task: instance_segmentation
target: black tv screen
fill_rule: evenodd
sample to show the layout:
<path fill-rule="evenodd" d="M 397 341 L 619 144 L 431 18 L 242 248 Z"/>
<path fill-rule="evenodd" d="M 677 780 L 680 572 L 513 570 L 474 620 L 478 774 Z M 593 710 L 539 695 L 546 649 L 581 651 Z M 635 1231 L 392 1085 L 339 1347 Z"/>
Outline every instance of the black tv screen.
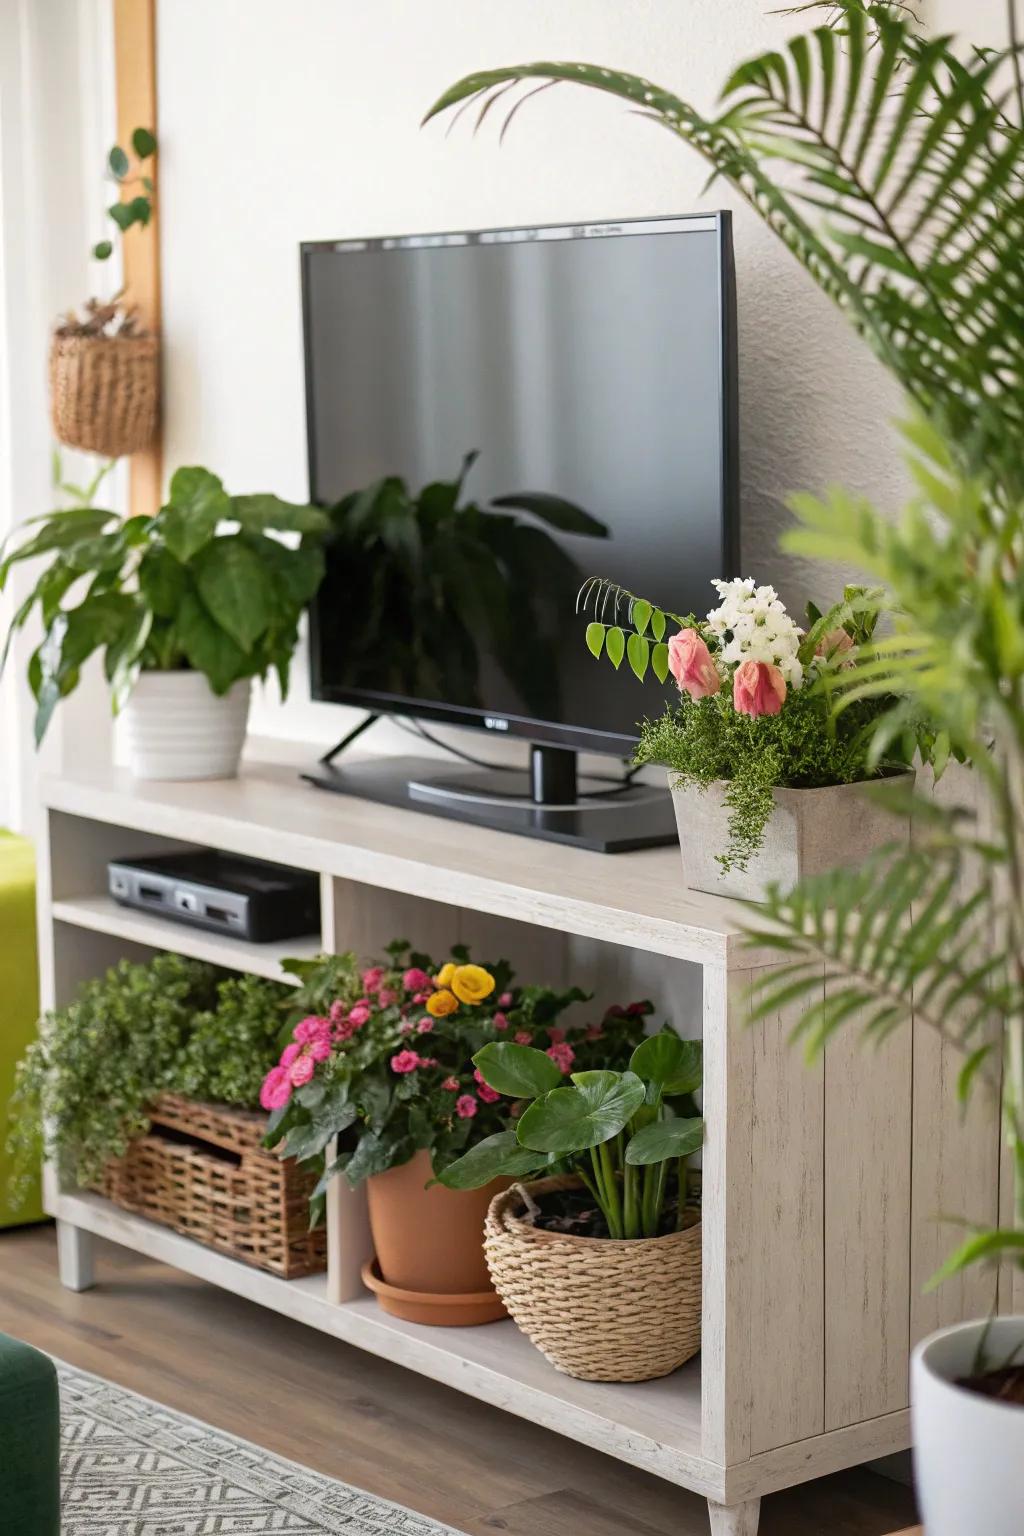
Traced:
<path fill-rule="evenodd" d="M 412 490 L 456 479 L 466 456 L 475 454 L 460 499 L 488 509 L 496 498 L 539 492 L 571 502 L 605 527 L 606 537 L 555 530 L 529 513 L 518 513 L 513 545 L 503 544 L 512 512 L 501 526 L 462 523 L 487 545 L 482 574 L 471 551 L 426 539 L 364 548 L 348 521 L 332 549 L 311 624 L 313 692 L 320 699 L 501 730 L 536 740 L 622 753 L 636 738 L 638 720 L 660 712 L 674 688 L 592 659 L 575 599 L 583 579 L 597 574 L 676 612 L 706 612 L 714 601 L 710 578 L 736 574 L 737 485 L 735 312 L 728 213 L 624 223 L 310 244 L 302 248 L 310 480 L 312 499 L 326 506 L 393 476 Z"/>

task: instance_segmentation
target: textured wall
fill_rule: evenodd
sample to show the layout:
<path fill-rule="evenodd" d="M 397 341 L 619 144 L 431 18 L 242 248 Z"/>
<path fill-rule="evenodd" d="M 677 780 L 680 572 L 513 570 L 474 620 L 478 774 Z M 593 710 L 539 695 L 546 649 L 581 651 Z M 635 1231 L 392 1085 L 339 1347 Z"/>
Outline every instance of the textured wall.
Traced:
<path fill-rule="evenodd" d="M 272 488 L 298 498 L 306 492 L 297 247 L 300 239 L 679 212 L 735 203 L 724 186 L 701 198 L 705 167 L 688 148 L 610 99 L 567 87 L 548 92 L 523 111 L 500 149 L 492 123 L 475 139 L 466 118 L 446 139 L 443 126 L 418 127 L 424 109 L 445 86 L 470 69 L 547 57 L 584 59 L 646 74 L 708 108 L 733 64 L 795 29 L 794 19 L 770 14 L 770 0 L 376 0 L 176 0 L 159 8 L 162 211 L 167 357 L 167 465 L 205 461 L 235 489 Z M 887 424 L 899 407 L 897 392 L 861 343 L 754 215 L 740 206 L 735 226 L 740 316 L 744 561 L 746 571 L 775 581 L 793 604 L 832 590 L 820 569 L 802 570 L 776 551 L 786 491 L 841 480 L 892 507 L 904 482 Z M 258 725 L 284 734 L 331 736 L 344 727 L 339 712 L 302 703 L 303 680 L 285 713 L 267 700 L 258 708 Z"/>

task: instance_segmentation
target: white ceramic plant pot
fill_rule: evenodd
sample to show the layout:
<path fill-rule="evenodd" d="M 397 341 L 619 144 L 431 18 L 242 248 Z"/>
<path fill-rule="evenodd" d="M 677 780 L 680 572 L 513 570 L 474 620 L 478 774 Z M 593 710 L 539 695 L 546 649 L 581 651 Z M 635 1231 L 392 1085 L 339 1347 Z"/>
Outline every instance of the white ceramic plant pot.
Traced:
<path fill-rule="evenodd" d="M 124 740 L 132 773 L 138 778 L 154 780 L 199 780 L 235 777 L 247 726 L 251 687 L 250 679 L 239 681 L 223 696 L 214 695 L 204 674 L 193 671 L 142 671 L 123 712 Z"/>
<path fill-rule="evenodd" d="M 977 1321 L 954 1326 L 930 1336 L 914 1350 L 911 1368 L 911 1398 L 916 1490 L 927 1536 L 1020 1536 L 1024 1526 L 1024 1407 L 987 1398 L 956 1385 L 957 1378 L 970 1374 L 984 1323 Z M 995 1364 L 1005 1361 L 1024 1340 L 1024 1317 L 1001 1317 L 993 1321 L 986 1347 L 988 1359 Z"/>
<path fill-rule="evenodd" d="M 868 854 L 889 843 L 907 841 L 907 823 L 872 800 L 859 783 L 804 789 L 774 788 L 774 809 L 767 825 L 762 846 L 749 861 L 747 869 L 724 872 L 716 857 L 728 847 L 729 808 L 724 799 L 728 785 L 722 780 L 705 789 L 695 786 L 674 787 L 670 777 L 686 885 L 691 889 L 754 901 L 764 900 L 767 884 L 775 882 L 785 889 L 802 877 L 860 864 Z M 913 784 L 913 773 L 891 777 L 887 782 Z"/>

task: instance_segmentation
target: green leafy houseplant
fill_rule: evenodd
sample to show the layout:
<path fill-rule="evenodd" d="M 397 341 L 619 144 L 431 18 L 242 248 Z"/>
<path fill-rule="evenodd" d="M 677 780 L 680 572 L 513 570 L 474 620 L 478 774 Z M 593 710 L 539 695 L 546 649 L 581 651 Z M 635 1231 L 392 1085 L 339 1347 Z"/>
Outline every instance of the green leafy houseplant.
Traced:
<path fill-rule="evenodd" d="M 795 626 L 773 588 L 745 580 L 715 582 L 721 601 L 704 619 L 667 613 L 604 580 L 592 580 L 582 589 L 580 607 L 597 615 L 587 624 L 586 643 L 595 658 L 604 654 L 617 669 L 625 659 L 641 681 L 650 666 L 662 682 L 671 673 L 681 696 L 657 721 L 644 721 L 635 762 L 665 765 L 677 786 L 694 785 L 704 789 L 724 780 L 728 811 L 728 845 L 716 857 L 723 870 L 744 869 L 762 846 L 776 787 L 811 788 L 857 782 L 908 768 L 919 745 L 926 756 L 932 748 L 927 733 L 908 718 L 900 739 L 889 743 L 884 756 L 874 751 L 868 728 L 891 706 L 891 699 L 860 700 L 855 707 L 841 712 L 825 683 L 873 639 L 879 615 L 879 593 L 851 586 L 825 614 L 809 603 L 805 631 Z M 665 639 L 668 622 L 677 631 Z"/>
<path fill-rule="evenodd" d="M 563 1086 L 561 1071 L 543 1051 L 513 1042 L 491 1042 L 472 1058 L 482 1078 L 494 1091 L 527 1105 L 511 1127 L 485 1139 L 439 1173 L 440 1182 L 453 1189 L 476 1189 L 499 1177 L 534 1175 L 566 1166 L 581 1179 L 601 1211 L 608 1236 L 617 1239 L 655 1238 L 668 1230 L 683 1228 L 687 1194 L 686 1160 L 703 1144 L 703 1125 L 691 1098 L 701 1085 L 701 1047 L 667 1029 L 642 1041 L 632 1052 L 627 1070 L 594 1069 L 572 1072 L 570 1086 Z M 674 1211 L 668 1208 L 670 1168 L 674 1175 Z"/>
<path fill-rule="evenodd" d="M 583 63 L 540 63 L 475 73 L 451 87 L 427 116 L 479 99 L 479 123 L 497 95 L 517 82 L 578 83 L 615 94 L 692 147 L 745 198 L 850 320 L 904 389 L 916 414 L 907 429 L 917 493 L 896 525 L 859 498 L 838 490 L 794 503 L 803 527 L 787 539 L 788 548 L 855 564 L 884 586 L 896 632 L 867 646 L 835 683 L 844 709 L 896 694 L 903 700 L 876 723 L 876 752 L 898 738 L 914 712 L 934 723 L 936 767 L 951 750 L 972 762 L 986 792 L 989 827 L 942 814 L 919 794 L 913 813 L 930 834 L 929 851 L 894 851 L 867 873 L 839 873 L 777 897 L 764 927 L 793 969 L 768 981 L 763 1009 L 816 994 L 802 1025 L 812 1043 L 856 1019 L 878 1037 L 914 1014 L 954 1042 L 964 1057 L 963 1089 L 985 1078 L 999 1091 L 1015 1173 L 1014 1227 L 974 1232 L 948 1265 L 1024 1257 L 1024 818 L 1020 798 L 1024 744 L 1024 470 L 1019 448 L 1024 417 L 1024 97 L 1013 6 L 1008 49 L 961 48 L 950 36 L 922 36 L 902 6 L 836 0 L 829 21 L 740 66 L 725 84 L 720 111 L 711 117 L 650 80 Z M 965 903 L 958 881 L 969 871 L 974 893 Z M 834 980 L 821 998 L 822 969 Z"/>
<path fill-rule="evenodd" d="M 17 562 L 45 557 L 45 569 L 14 615 L 0 665 L 6 660 L 12 637 L 38 609 L 45 635 L 29 662 L 29 681 L 36 700 L 35 735 L 41 741 L 57 704 L 76 688 L 85 661 L 101 649 L 115 713 L 124 705 L 141 671 L 195 670 L 205 676 L 214 694 L 224 695 L 237 680 L 276 672 L 284 693 L 302 612 L 324 574 L 321 540 L 328 521 L 315 507 L 287 503 L 270 494 L 229 496 L 218 477 L 203 468 L 189 467 L 173 474 L 168 502 L 153 516 L 119 517 L 113 512 L 79 504 L 27 520 L 0 549 L 0 592 Z M 284 544 L 274 533 L 301 535 L 297 548 Z"/>
<path fill-rule="evenodd" d="M 642 1035 L 648 1002 L 610 1010 L 600 1025 L 560 1025 L 565 1009 L 586 999 L 580 990 L 515 985 L 507 962 L 476 966 L 461 946 L 441 968 L 401 940 L 388 947 L 386 963 L 359 972 L 352 956 L 286 963 L 304 982 L 292 1018 L 292 1036 L 277 1067 L 267 1075 L 261 1101 L 270 1114 L 267 1143 L 322 1174 L 313 1197 L 312 1220 L 320 1220 L 327 1183 L 341 1172 L 352 1185 L 410 1160 L 417 1151 L 428 1150 L 437 1173 L 461 1153 L 508 1124 L 509 1107 L 474 1066 L 473 1056 L 487 1044 L 502 1039 L 537 1042 L 536 1052 L 559 1079 L 574 1065 L 600 1060 L 624 1061 Z M 325 1153 L 334 1137 L 340 1138 L 338 1156 L 328 1166 Z"/>
<path fill-rule="evenodd" d="M 36 1167 L 42 1153 L 58 1162 L 63 1176 L 73 1183 L 94 1183 L 109 1158 L 123 1155 L 130 1140 L 148 1129 L 147 1106 L 160 1092 L 182 1093 L 192 1098 L 255 1108 L 264 1071 L 275 1056 L 290 987 L 257 978 L 224 976 L 209 965 L 170 953 L 141 964 L 123 961 L 101 977 L 85 982 L 71 1005 L 47 1016 L 19 1065 L 13 1101 L 10 1146 L 17 1171 L 13 1190 L 20 1199 L 29 1169 Z"/>
<path fill-rule="evenodd" d="M 549 661 L 559 633 L 558 610 L 565 594 L 579 584 L 579 571 L 571 556 L 547 531 L 603 539 L 608 530 L 588 513 L 561 498 L 543 493 L 512 494 L 496 498 L 488 510 L 462 498 L 465 480 L 478 454 L 470 453 L 456 480 L 429 484 L 414 494 L 398 477 L 388 477 L 346 497 L 332 510 L 332 542 L 345 557 L 331 564 L 320 615 L 332 654 L 338 658 L 348 687 L 385 687 L 398 695 L 455 699 L 473 707 L 482 704 L 479 683 L 482 643 L 531 710 L 547 716 L 558 709 L 557 671 Z M 506 598 L 510 589 L 518 595 L 514 610 Z"/>

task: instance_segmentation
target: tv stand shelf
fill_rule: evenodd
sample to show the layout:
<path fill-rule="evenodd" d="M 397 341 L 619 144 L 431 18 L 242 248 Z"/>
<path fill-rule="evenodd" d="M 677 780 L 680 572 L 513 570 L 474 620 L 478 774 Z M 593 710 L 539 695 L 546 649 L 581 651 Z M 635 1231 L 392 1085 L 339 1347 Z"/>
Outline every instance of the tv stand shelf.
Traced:
<path fill-rule="evenodd" d="M 629 1462 L 708 1498 L 714 1536 L 753 1536 L 762 1494 L 907 1447 L 907 1354 L 913 1338 L 985 1303 L 967 1286 L 938 1298 L 920 1296 L 944 1239 L 930 1224 L 935 1209 L 978 1209 L 967 1185 L 984 1186 L 989 1124 L 959 1124 L 951 1071 L 933 1053 L 941 1048 L 905 1032 L 876 1054 L 842 1038 L 811 1068 L 790 1044 L 791 1016 L 750 1027 L 744 996 L 753 971 L 779 960 L 743 947 L 740 906 L 683 889 L 677 849 L 604 856 L 318 792 L 297 779 L 315 751 L 254 744 L 239 779 L 198 784 L 142 783 L 113 768 L 45 781 L 39 879 L 41 976 L 45 1006 L 63 1006 L 81 982 L 120 958 L 174 949 L 237 970 L 279 977 L 281 955 L 350 948 L 369 956 L 396 935 L 437 953 L 461 939 L 481 958 L 507 955 L 524 978 L 556 984 L 572 980 L 595 991 L 599 1003 L 651 995 L 684 1033 L 703 1035 L 705 1058 L 702 1354 L 662 1381 L 634 1385 L 586 1384 L 556 1373 L 510 1322 L 454 1331 L 403 1324 L 382 1314 L 358 1278 L 370 1244 L 363 1196 L 335 1180 L 328 1203 L 328 1276 L 290 1283 L 256 1271 L 86 1193 L 60 1188 L 53 1169 L 46 1170 L 46 1207 L 57 1218 L 62 1279 L 77 1290 L 92 1285 L 92 1236 L 101 1235 Z M 105 895 L 106 860 L 191 845 L 252 855 L 317 873 L 321 881 L 322 934 L 308 941 L 256 946 L 120 908 Z"/>

